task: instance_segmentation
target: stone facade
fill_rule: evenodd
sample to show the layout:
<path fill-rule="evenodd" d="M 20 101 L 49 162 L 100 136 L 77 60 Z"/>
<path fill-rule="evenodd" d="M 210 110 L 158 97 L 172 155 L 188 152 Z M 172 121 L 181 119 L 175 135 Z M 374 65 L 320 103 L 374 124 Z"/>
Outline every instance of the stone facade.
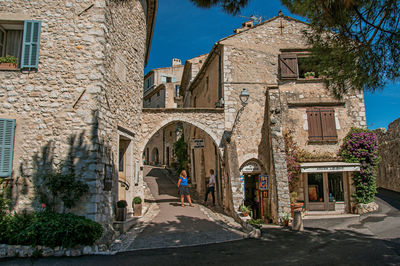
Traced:
<path fill-rule="evenodd" d="M 377 186 L 383 188 L 400 192 L 400 165 L 399 161 L 400 155 L 400 119 L 397 119 L 388 125 L 388 130 L 382 129 L 374 130 L 378 137 L 379 148 L 378 152 L 381 160 L 378 166 L 377 182 Z"/>
<path fill-rule="evenodd" d="M 308 47 L 302 31 L 309 29 L 306 23 L 280 15 L 255 26 L 247 24 L 236 34 L 220 40 L 215 44 L 197 75 L 187 86 L 182 86 L 184 97 L 185 107 L 214 108 L 223 104 L 224 110 L 224 120 L 223 124 L 226 140 L 230 143 L 229 154 L 224 150 L 225 163 L 224 174 L 227 178 L 230 190 L 224 197 L 230 197 L 232 204 L 224 203 L 225 208 L 236 211 L 243 200 L 243 185 L 240 179 L 243 167 L 250 162 L 256 163 L 260 168 L 256 174 L 267 174 L 270 178 L 270 185 L 268 200 L 268 215 L 276 223 L 285 213 L 290 211 L 289 192 L 284 137 L 284 132 L 288 130 L 294 131 L 294 140 L 300 148 L 313 155 L 330 153 L 331 160 L 337 160 L 336 156 L 343 138 L 352 126 L 365 127 L 366 124 L 363 91 L 357 91 L 347 94 L 339 101 L 326 89 L 322 79 L 307 80 L 298 76 L 294 79 L 286 80 L 280 78 L 279 59 L 282 53 L 304 53 Z M 322 142 L 312 143 L 308 141 L 307 108 L 316 106 L 329 106 L 335 113 L 336 140 L 329 143 Z M 244 87 L 250 95 L 247 105 L 243 107 L 239 98 Z M 184 72 L 183 80 L 190 80 L 190 71 Z M 239 169 L 235 170 L 226 168 L 230 164 L 238 165 Z M 213 154 L 205 154 L 206 159 Z M 196 161 L 196 165 L 201 165 L 201 161 Z"/>
<path fill-rule="evenodd" d="M 75 170 L 78 176 L 90 186 L 89 193 L 73 211 L 106 225 L 111 225 L 113 218 L 113 210 L 115 202 L 118 198 L 118 153 L 121 136 L 128 138 L 131 142 L 130 160 L 127 165 L 131 166 L 141 160 L 137 147 L 137 132 L 140 127 L 142 102 L 138 100 L 142 98 L 144 64 L 149 48 L 157 1 L 108 1 L 102 0 L 90 1 L 15 1 L 0 3 L 0 14 L 7 14 L 19 21 L 29 19 L 42 21 L 39 55 L 39 63 L 37 71 L 0 71 L 1 118 L 11 118 L 16 120 L 12 180 L 15 184 L 13 192 L 14 211 L 35 207 L 38 202 L 33 190 L 35 179 L 49 167 L 56 169 L 62 166 L 69 155 L 73 158 Z M 137 195 L 142 195 L 142 177 L 137 186 L 131 186 L 127 198 Z M 103 190 L 106 176 L 113 182 L 112 191 Z"/>

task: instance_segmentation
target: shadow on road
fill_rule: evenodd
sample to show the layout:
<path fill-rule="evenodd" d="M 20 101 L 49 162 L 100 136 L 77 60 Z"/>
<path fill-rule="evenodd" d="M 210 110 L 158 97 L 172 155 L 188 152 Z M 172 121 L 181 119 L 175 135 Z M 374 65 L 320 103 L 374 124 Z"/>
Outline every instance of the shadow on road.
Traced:
<path fill-rule="evenodd" d="M 137 265 L 203 265 L 207 264 L 222 265 L 317 265 L 398 265 L 400 261 L 400 238 L 393 241 L 381 240 L 362 234 L 346 230 L 340 230 L 332 231 L 320 229 L 307 230 L 303 232 L 294 232 L 289 230 L 275 229 L 263 229 L 263 239 L 246 239 L 238 241 L 198 246 L 134 251 L 122 253 L 113 256 L 86 256 L 74 258 L 43 258 L 34 260 L 26 259 L 13 259 L 3 260 L 4 265 L 116 265 L 132 265 L 132 261 Z M 198 222 L 203 222 L 180 217 L 180 221 L 190 222 L 194 225 Z M 170 227 L 178 226 L 171 222 Z"/>

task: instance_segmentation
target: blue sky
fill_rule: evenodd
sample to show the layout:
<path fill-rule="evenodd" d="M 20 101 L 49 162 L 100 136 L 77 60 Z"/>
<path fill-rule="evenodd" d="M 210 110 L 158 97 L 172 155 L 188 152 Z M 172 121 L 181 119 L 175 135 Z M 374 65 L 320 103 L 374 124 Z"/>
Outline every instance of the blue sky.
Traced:
<path fill-rule="evenodd" d="M 154 68 L 170 66 L 172 58 L 178 58 L 182 60 L 182 64 L 186 60 L 209 52 L 215 42 L 229 35 L 233 34 L 233 29 L 240 27 L 242 22 L 249 20 L 243 17 L 249 17 L 254 14 L 260 16 L 266 19 L 276 16 L 281 9 L 284 14 L 300 19 L 301 18 L 291 14 L 286 8 L 282 6 L 279 0 L 251 0 L 248 6 L 242 10 L 242 17 L 238 16 L 234 17 L 223 13 L 220 8 L 204 9 L 197 8 L 188 0 L 159 0 L 159 3 L 149 62 L 145 69 L 145 73 Z M 368 128 L 372 129 L 383 127 L 387 128 L 388 124 L 394 120 L 400 117 L 400 83 L 390 84 L 382 90 L 373 93 L 365 92 L 365 102 Z"/>

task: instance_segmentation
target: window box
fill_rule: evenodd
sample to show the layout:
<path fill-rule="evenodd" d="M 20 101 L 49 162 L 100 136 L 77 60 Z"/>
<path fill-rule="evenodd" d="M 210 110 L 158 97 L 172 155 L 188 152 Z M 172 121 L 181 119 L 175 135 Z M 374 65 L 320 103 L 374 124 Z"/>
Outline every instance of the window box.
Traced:
<path fill-rule="evenodd" d="M 12 63 L 0 63 L 0 70 L 13 70 L 17 69 L 17 65 Z"/>

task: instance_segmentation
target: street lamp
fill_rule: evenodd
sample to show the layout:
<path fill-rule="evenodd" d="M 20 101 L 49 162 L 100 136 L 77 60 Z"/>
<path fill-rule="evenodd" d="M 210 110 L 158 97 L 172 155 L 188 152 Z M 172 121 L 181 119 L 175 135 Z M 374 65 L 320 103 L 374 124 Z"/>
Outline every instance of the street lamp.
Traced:
<path fill-rule="evenodd" d="M 242 112 L 244 108 L 247 104 L 250 96 L 246 88 L 243 88 L 239 96 L 239 98 L 241 102 L 242 106 L 238 111 L 234 122 L 232 128 L 231 132 L 229 134 L 226 139 L 229 144 L 230 142 L 230 138 L 232 135 L 237 123 Z"/>
<path fill-rule="evenodd" d="M 247 88 L 243 88 L 239 97 L 242 105 L 243 105 L 243 108 L 246 104 L 247 105 L 249 97 L 250 96 L 247 90 L 245 89 Z"/>

